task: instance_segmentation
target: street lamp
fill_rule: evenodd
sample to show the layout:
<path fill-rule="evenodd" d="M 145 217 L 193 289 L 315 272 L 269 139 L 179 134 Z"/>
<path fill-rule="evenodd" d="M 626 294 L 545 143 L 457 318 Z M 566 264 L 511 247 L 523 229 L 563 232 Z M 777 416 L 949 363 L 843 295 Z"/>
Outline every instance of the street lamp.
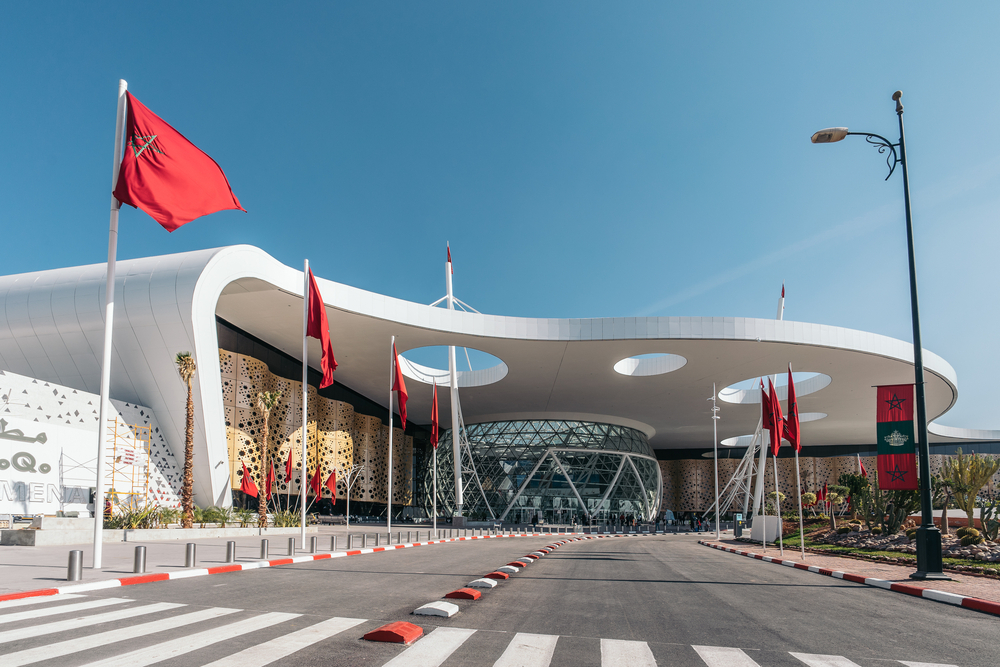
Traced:
<path fill-rule="evenodd" d="M 948 579 L 942 568 L 941 533 L 934 523 L 930 479 L 929 451 L 924 382 L 924 372 L 920 331 L 914 248 L 905 146 L 903 118 L 902 91 L 896 91 L 891 97 L 896 103 L 900 137 L 896 144 L 877 134 L 862 132 L 851 132 L 845 127 L 828 128 L 815 133 L 811 138 L 812 143 L 835 143 L 851 135 L 864 136 L 869 143 L 877 147 L 880 154 L 885 154 L 889 171 L 886 180 L 891 176 L 897 164 L 902 166 L 906 231 L 907 237 L 914 358 L 915 392 L 919 462 L 922 473 L 920 477 L 920 493 L 922 521 L 916 532 L 917 571 L 909 576 L 915 579 Z"/>

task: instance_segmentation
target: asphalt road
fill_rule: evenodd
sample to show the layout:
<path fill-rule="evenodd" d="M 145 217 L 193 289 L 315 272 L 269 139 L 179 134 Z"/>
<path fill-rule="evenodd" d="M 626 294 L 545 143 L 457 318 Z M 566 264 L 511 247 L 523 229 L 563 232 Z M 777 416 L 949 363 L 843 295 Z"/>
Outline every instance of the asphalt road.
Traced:
<path fill-rule="evenodd" d="M 6 621 L 3 614 L 52 607 L 58 603 L 0 610 L 0 664 L 33 664 L 31 657 L 45 658 L 40 664 L 82 665 L 140 651 L 113 664 L 203 665 L 229 657 L 239 665 L 266 664 L 263 642 L 280 642 L 334 616 L 358 620 L 332 623 L 351 627 L 311 643 L 274 663 L 282 665 L 382 665 L 396 657 L 396 664 L 491 665 L 511 646 L 527 641 L 550 642 L 552 667 L 597 665 L 614 664 L 642 667 L 643 654 L 661 665 L 705 665 L 694 646 L 741 649 L 743 653 L 717 657 L 713 667 L 739 664 L 773 666 L 811 664 L 791 654 L 842 656 L 847 662 L 813 662 L 831 667 L 899 665 L 903 662 L 992 667 L 1000 663 L 1000 619 L 977 612 L 731 555 L 696 545 L 694 537 L 664 536 L 589 540 L 566 544 L 473 601 L 457 601 L 462 612 L 448 619 L 412 616 L 411 611 L 552 540 L 547 538 L 518 538 L 444 544 L 235 573 L 97 591 L 59 605 L 120 598 L 135 600 L 75 613 Z M 404 652 L 404 646 L 361 641 L 362 634 L 392 620 L 416 623 L 428 634 L 413 646 L 435 637 L 458 645 L 443 663 Z M 182 606 L 32 637 L 16 638 L 37 625 L 108 613 L 128 616 L 128 608 L 156 602 Z M 157 630 L 184 615 L 222 607 L 226 613 L 171 629 Z M 72 643 L 106 631 L 108 639 L 82 651 Z M 615 662 L 614 648 L 639 651 L 636 658 Z M 538 640 L 518 633 L 549 636 Z M 151 623 L 148 635 L 138 626 Z M 614 644 L 619 639 L 638 644 Z"/>

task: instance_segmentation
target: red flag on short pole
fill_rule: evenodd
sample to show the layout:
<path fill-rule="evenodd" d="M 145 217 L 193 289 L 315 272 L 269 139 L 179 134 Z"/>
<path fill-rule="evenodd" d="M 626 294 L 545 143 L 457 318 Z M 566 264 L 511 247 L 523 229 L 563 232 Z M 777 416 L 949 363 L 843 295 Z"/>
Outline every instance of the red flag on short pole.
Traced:
<path fill-rule="evenodd" d="M 798 453 L 802 451 L 799 413 L 790 363 L 788 369 L 788 414 L 784 421 L 783 429 L 785 439 L 789 441 L 794 451 Z"/>
<path fill-rule="evenodd" d="M 275 472 L 273 460 L 270 463 L 270 468 L 267 474 L 265 487 L 266 487 L 265 493 L 266 499 L 270 500 L 272 493 L 272 488 L 275 482 L 276 477 Z"/>
<path fill-rule="evenodd" d="M 319 385 L 321 389 L 333 384 L 333 374 L 338 365 L 335 359 L 329 334 L 329 325 L 324 304 L 314 276 L 310 268 L 309 273 L 309 308 L 308 315 L 307 336 L 320 339 L 322 351 L 321 368 L 323 376 Z"/>
<path fill-rule="evenodd" d="M 336 493 L 337 475 L 336 470 L 332 470 L 325 483 L 325 487 L 330 491 L 334 500 L 336 499 Z"/>
<path fill-rule="evenodd" d="M 291 481 L 292 477 L 293 467 L 292 452 L 293 448 L 291 446 L 289 449 L 288 457 L 285 464 L 285 476 L 286 474 L 285 483 L 287 484 Z"/>
<path fill-rule="evenodd" d="M 777 457 L 779 452 L 782 435 L 782 430 L 784 425 L 784 421 L 780 404 L 774 384 L 769 377 L 769 401 L 772 412 L 771 421 L 773 427 L 770 433 L 770 442 L 772 455 Z"/>
<path fill-rule="evenodd" d="M 321 481 L 321 468 L 318 466 L 315 471 L 310 482 L 310 487 L 312 488 L 314 495 L 318 497 L 320 495 Z"/>
<path fill-rule="evenodd" d="M 401 428 L 405 430 L 406 424 L 406 403 L 408 398 L 403 375 L 400 367 L 398 354 L 393 343 L 394 377 L 391 391 L 397 391 L 397 398 L 398 408 L 401 420 Z"/>
<path fill-rule="evenodd" d="M 128 106 L 125 137 L 126 147 L 114 193 L 118 201 L 143 210 L 170 232 L 197 218 L 225 209 L 244 210 L 234 194 L 224 173 L 216 162 L 126 91 Z"/>
<path fill-rule="evenodd" d="M 242 464 L 243 472 L 240 488 L 242 492 L 253 497 L 258 497 L 258 490 L 252 479 L 249 471 L 245 463 Z"/>
<path fill-rule="evenodd" d="M 858 453 L 859 474 L 864 477 L 867 477 L 868 475 L 866 468 L 864 466 L 859 454 Z"/>
<path fill-rule="evenodd" d="M 433 390 L 431 424 L 431 432 L 430 441 L 434 449 L 436 450 L 439 442 L 440 430 L 438 412 L 438 408 L 437 387 L 435 382 Z"/>

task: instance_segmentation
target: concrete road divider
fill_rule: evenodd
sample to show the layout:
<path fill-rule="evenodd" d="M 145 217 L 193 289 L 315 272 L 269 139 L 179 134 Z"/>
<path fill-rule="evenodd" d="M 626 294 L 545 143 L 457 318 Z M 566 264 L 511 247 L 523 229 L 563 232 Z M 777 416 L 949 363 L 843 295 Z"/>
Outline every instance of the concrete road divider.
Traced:
<path fill-rule="evenodd" d="M 447 594 L 443 597 L 453 599 L 459 599 L 478 600 L 483 595 L 480 591 L 470 588 L 461 588 Z"/>
<path fill-rule="evenodd" d="M 525 559 L 525 561 L 518 561 L 520 560 L 512 561 L 506 565 L 517 568 L 523 568 L 527 566 L 531 561 L 529 559 Z"/>
<path fill-rule="evenodd" d="M 405 645 L 409 645 L 418 639 L 423 635 L 423 631 L 420 627 L 408 622 L 393 622 L 380 627 L 364 635 L 363 638 L 370 641 L 396 643 L 401 643 Z"/>
<path fill-rule="evenodd" d="M 495 587 L 498 583 L 495 579 L 480 578 L 473 581 L 468 584 L 467 583 L 467 587 L 472 588 L 491 589 Z"/>
<path fill-rule="evenodd" d="M 503 565 L 505 566 L 498 567 L 496 571 L 505 573 L 510 574 L 514 574 L 520 571 L 519 568 L 508 565 Z"/>
<path fill-rule="evenodd" d="M 484 575 L 484 578 L 499 580 L 505 580 L 509 579 L 509 574 L 504 572 L 495 571 Z"/>
<path fill-rule="evenodd" d="M 436 601 L 424 605 L 411 612 L 416 615 L 436 616 L 450 618 L 459 612 L 459 607 L 452 603 L 441 601 Z"/>

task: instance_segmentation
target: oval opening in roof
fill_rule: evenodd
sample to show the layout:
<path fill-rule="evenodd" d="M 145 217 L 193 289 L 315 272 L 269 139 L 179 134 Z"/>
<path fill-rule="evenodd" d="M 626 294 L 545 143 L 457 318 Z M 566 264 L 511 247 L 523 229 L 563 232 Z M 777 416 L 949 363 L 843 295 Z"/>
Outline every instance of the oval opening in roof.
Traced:
<path fill-rule="evenodd" d="M 651 353 L 628 357 L 617 362 L 614 366 L 614 370 L 620 374 L 634 377 L 659 375 L 671 372 L 679 369 L 687 363 L 687 359 L 683 356 L 665 353 Z"/>
<path fill-rule="evenodd" d="M 447 387 L 450 383 L 449 375 L 448 346 L 426 346 L 413 349 L 400 353 L 400 368 L 405 376 L 425 384 L 435 384 Z M 457 380 L 460 388 L 484 386 L 498 382 L 508 374 L 509 368 L 502 360 L 491 354 L 472 348 L 456 347 Z"/>

